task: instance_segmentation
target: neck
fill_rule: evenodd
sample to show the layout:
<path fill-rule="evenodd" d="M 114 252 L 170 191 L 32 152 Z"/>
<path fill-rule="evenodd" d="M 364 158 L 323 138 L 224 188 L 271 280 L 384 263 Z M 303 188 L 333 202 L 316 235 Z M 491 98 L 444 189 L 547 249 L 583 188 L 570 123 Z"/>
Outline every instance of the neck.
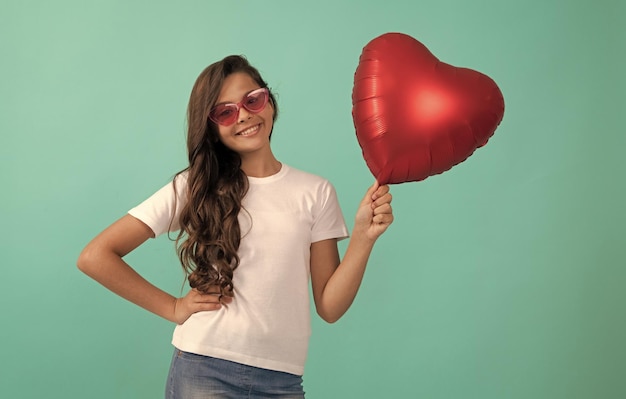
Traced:
<path fill-rule="evenodd" d="M 246 175 L 252 177 L 265 177 L 273 175 L 279 172 L 281 168 L 281 164 L 271 153 L 270 156 L 261 158 L 257 157 L 242 157 L 242 164 L 241 168 Z"/>

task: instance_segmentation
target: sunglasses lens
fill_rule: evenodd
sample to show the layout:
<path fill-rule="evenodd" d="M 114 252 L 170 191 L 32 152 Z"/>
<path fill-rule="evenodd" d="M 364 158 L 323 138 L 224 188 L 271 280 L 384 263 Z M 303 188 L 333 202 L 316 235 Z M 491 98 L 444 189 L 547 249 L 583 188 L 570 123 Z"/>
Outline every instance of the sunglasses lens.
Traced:
<path fill-rule="evenodd" d="M 232 124 L 236 120 L 237 114 L 237 106 L 233 104 L 224 104 L 216 106 L 212 111 L 210 115 L 211 119 L 219 124 L 224 125 L 228 125 Z"/>
<path fill-rule="evenodd" d="M 242 105 L 248 110 L 252 112 L 259 112 L 263 110 L 266 104 L 268 99 L 268 95 L 266 90 L 259 90 L 261 91 L 256 91 L 249 94 L 244 100 Z"/>

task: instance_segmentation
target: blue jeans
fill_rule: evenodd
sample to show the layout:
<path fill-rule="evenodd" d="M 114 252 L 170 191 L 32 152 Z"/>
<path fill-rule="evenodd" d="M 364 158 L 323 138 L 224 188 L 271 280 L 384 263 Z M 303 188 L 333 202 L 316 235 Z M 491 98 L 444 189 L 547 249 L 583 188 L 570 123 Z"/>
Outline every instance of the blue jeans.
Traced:
<path fill-rule="evenodd" d="M 244 399 L 278 398 L 283 399 L 304 399 L 304 394 L 301 376 L 249 366 L 225 360 L 184 352 L 176 349 L 173 356 L 166 388 L 166 399 Z"/>

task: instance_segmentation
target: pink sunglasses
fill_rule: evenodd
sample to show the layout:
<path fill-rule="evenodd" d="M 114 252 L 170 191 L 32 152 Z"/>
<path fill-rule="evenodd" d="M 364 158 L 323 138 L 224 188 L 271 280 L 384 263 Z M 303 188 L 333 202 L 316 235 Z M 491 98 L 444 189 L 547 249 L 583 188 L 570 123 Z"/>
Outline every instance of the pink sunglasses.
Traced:
<path fill-rule="evenodd" d="M 224 103 L 214 106 L 209 113 L 209 118 L 216 123 L 223 126 L 229 126 L 236 122 L 239 112 L 242 107 L 248 111 L 255 114 L 261 112 L 265 107 L 269 98 L 269 92 L 267 88 L 260 88 L 252 91 L 245 95 L 243 99 L 238 103 Z"/>

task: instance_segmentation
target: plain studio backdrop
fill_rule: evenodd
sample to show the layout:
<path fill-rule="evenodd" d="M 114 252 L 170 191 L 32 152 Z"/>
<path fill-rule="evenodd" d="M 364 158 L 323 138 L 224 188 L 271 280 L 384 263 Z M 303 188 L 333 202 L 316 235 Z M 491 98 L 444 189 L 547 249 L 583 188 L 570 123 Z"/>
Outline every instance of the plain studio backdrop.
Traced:
<path fill-rule="evenodd" d="M 626 195 L 624 149 L 626 8 L 624 1 L 462 1 L 186 1 L 1 1 L 0 6 L 0 83 L 1 273 L 0 280 L 1 327 L 0 398 L 161 398 L 172 351 L 170 341 L 173 325 L 115 296 L 75 269 L 79 251 L 92 237 L 171 179 L 185 164 L 185 111 L 192 84 L 203 68 L 229 54 L 245 54 L 277 92 L 281 113 L 273 134 L 274 153 L 286 164 L 321 175 L 333 181 L 350 228 L 357 203 L 373 179 L 361 156 L 351 117 L 351 89 L 360 51 L 372 38 L 387 32 L 403 32 L 423 42 L 441 61 L 483 72 L 498 82 L 507 104 L 504 119 L 489 144 L 450 171 L 421 182 L 392 186 L 396 221 L 375 247 L 359 296 L 346 316 L 331 326 L 314 316 L 313 334 L 304 380 L 308 398 L 355 398 L 625 398 L 626 275 L 625 258 Z M 183 276 L 170 239 L 161 236 L 127 257 L 130 263 L 152 282 L 173 294 L 180 294 Z"/>

